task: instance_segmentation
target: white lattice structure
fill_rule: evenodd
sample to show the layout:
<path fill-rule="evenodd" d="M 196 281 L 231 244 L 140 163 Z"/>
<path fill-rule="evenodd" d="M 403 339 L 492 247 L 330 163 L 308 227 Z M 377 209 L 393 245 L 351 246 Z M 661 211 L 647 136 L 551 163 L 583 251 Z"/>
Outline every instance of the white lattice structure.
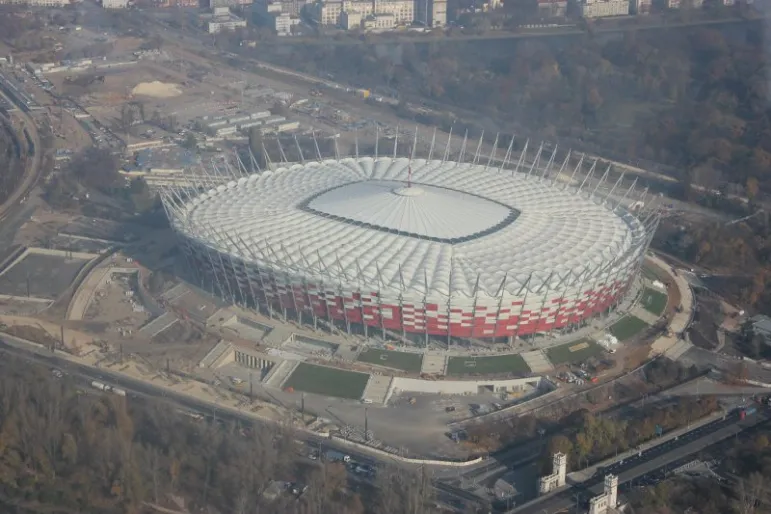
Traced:
<path fill-rule="evenodd" d="M 625 207 L 635 186 L 620 188 L 622 177 L 601 193 L 609 168 L 592 187 L 587 186 L 597 164 L 592 165 L 586 176 L 574 179 L 584 160 L 568 171 L 569 153 L 558 171 L 554 163 L 556 151 L 542 159 L 543 144 L 534 158 L 527 156 L 527 144 L 515 164 L 510 148 L 498 166 L 480 164 L 478 152 L 472 163 L 441 159 L 432 159 L 433 145 L 427 159 L 375 155 L 298 163 L 250 174 L 241 166 L 223 179 L 221 171 L 205 180 L 165 190 L 162 195 L 172 226 L 183 239 L 185 252 L 194 268 L 225 297 L 271 312 L 275 310 L 330 320 L 364 328 L 408 334 L 484 338 L 513 337 L 573 326 L 618 304 L 636 276 L 659 217 L 655 210 L 638 216 Z"/>

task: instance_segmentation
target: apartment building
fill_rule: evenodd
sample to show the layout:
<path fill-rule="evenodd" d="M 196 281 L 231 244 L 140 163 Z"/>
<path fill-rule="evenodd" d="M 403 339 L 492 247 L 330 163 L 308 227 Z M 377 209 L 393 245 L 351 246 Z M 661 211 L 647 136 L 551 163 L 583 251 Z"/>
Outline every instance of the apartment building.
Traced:
<path fill-rule="evenodd" d="M 630 0 L 584 0 L 581 5 L 581 15 L 585 18 L 596 18 L 628 15 L 630 11 Z"/>

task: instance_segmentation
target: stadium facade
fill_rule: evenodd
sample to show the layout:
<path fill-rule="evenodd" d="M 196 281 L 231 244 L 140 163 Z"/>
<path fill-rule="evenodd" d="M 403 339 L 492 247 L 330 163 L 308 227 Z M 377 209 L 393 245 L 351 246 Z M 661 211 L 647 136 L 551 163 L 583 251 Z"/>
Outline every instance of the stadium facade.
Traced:
<path fill-rule="evenodd" d="M 482 165 L 477 154 L 473 162 L 390 157 L 355 157 L 290 164 L 262 172 L 248 173 L 244 167 L 230 168 L 230 175 L 208 174 L 186 185 L 162 190 L 163 203 L 189 263 L 201 282 L 230 300 L 272 315 L 296 316 L 303 323 L 334 322 L 343 329 L 430 341 L 430 337 L 491 339 L 509 338 L 579 326 L 594 316 L 618 305 L 635 280 L 658 222 L 657 209 L 637 211 L 639 196 L 621 180 L 607 181 L 609 170 L 595 175 L 596 161 L 585 174 L 568 153 L 559 169 L 554 164 L 556 148 L 549 158 L 541 159 L 542 146 L 535 158 L 527 159 L 527 148 L 508 166 L 511 146 L 500 166 Z"/>

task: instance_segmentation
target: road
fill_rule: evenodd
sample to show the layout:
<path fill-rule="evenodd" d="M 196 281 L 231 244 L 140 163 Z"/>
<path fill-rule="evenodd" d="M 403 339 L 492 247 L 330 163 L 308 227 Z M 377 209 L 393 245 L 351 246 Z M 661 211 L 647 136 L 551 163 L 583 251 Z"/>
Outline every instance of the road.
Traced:
<path fill-rule="evenodd" d="M 24 105 L 20 105 L 16 100 L 0 92 L 3 97 L 18 108 L 13 113 L 20 118 L 33 145 L 31 152 L 27 140 L 24 134 L 24 130 L 19 130 L 17 136 L 26 154 L 25 170 L 19 185 L 0 207 L 0 224 L 3 228 L 1 232 L 7 232 L 8 224 L 15 226 L 18 225 L 18 214 L 25 210 L 22 202 L 37 184 L 42 174 L 42 156 L 44 152 L 36 123 Z"/>
<path fill-rule="evenodd" d="M 683 459 L 701 451 L 710 446 L 732 437 L 736 437 L 743 431 L 768 422 L 771 417 L 768 412 L 763 411 L 742 421 L 735 413 L 729 413 L 725 418 L 711 423 L 678 438 L 648 450 L 638 457 L 626 460 L 600 470 L 593 476 L 584 482 L 579 482 L 558 493 L 516 508 L 510 512 L 520 514 L 555 514 L 564 511 L 574 505 L 578 496 L 581 503 L 602 492 L 604 475 L 613 473 L 619 477 L 619 486 L 665 467 L 673 465 Z"/>

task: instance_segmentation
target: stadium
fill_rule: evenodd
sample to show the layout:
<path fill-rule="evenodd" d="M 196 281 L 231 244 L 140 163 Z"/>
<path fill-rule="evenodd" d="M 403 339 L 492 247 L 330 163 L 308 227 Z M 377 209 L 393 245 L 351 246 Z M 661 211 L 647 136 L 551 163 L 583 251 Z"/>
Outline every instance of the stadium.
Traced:
<path fill-rule="evenodd" d="M 621 179 L 602 193 L 597 185 L 533 166 L 521 171 L 468 162 L 371 156 L 288 164 L 258 173 L 235 172 L 229 179 L 162 190 L 164 206 L 190 265 L 201 281 L 229 300 L 273 315 L 294 316 L 302 323 L 332 323 L 350 332 L 424 342 L 437 338 L 508 339 L 580 326 L 594 316 L 617 306 L 635 280 L 659 217 L 632 211 L 628 196 L 634 186 L 620 190 Z"/>

